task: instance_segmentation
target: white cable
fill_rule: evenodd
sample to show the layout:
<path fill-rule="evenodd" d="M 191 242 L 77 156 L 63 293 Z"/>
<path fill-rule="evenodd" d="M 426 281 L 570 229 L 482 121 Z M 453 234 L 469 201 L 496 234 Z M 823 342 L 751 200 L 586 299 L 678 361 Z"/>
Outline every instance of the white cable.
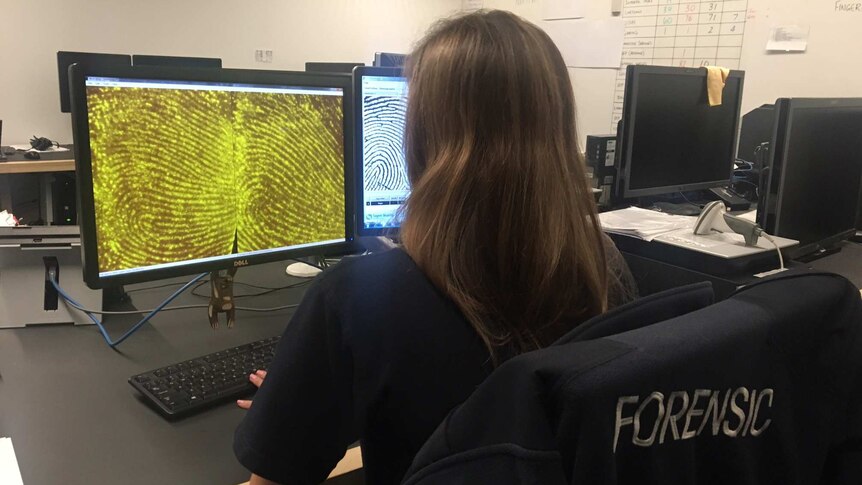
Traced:
<path fill-rule="evenodd" d="M 780 263 L 780 270 L 784 270 L 785 268 L 784 263 L 783 256 L 779 247 L 777 243 L 770 235 L 763 231 L 762 236 L 763 236 L 774 245 L 778 254 Z"/>

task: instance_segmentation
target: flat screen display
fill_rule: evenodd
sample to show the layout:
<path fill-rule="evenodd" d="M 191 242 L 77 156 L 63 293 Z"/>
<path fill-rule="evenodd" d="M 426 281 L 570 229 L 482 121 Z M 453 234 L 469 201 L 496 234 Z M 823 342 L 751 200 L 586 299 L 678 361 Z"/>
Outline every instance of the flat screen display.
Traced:
<path fill-rule="evenodd" d="M 385 230 L 400 227 L 400 209 L 410 192 L 404 153 L 404 135 L 407 104 L 407 82 L 405 77 L 364 75 L 359 83 L 361 105 L 356 108 L 361 114 L 360 138 L 361 170 L 361 195 L 359 215 L 359 227 L 365 230 Z"/>
<path fill-rule="evenodd" d="M 344 90 L 340 88 L 218 82 L 175 81 L 86 76 L 85 88 L 99 278 L 200 263 L 209 263 L 346 241 Z"/>

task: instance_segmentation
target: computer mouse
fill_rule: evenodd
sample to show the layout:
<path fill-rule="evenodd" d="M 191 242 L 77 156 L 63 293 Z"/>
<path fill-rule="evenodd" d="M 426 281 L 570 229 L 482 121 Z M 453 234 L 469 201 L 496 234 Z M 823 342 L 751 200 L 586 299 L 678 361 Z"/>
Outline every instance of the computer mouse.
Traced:
<path fill-rule="evenodd" d="M 39 153 L 34 151 L 25 151 L 23 156 L 27 159 L 32 160 L 39 160 L 41 157 Z"/>

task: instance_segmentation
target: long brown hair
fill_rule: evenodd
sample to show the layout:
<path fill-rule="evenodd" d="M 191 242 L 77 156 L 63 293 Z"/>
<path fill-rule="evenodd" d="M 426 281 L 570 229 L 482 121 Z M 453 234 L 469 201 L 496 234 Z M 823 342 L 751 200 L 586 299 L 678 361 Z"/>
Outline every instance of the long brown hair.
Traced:
<path fill-rule="evenodd" d="M 570 77 L 559 50 L 541 29 L 506 11 L 481 11 L 440 22 L 415 48 L 408 60 L 409 94 L 405 140 L 406 159 L 412 192 L 405 206 L 401 235 L 405 250 L 438 288 L 452 299 L 478 333 L 496 362 L 513 355 L 545 346 L 582 320 L 606 311 L 608 294 L 608 273 L 595 204 L 590 193 L 578 144 L 575 109 Z"/>

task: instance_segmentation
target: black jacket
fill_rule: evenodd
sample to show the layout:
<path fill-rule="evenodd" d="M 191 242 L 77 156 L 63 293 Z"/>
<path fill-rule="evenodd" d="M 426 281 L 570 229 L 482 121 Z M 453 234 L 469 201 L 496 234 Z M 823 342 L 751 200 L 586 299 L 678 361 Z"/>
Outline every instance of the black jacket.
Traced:
<path fill-rule="evenodd" d="M 781 484 L 862 483 L 862 305 L 858 289 L 837 275 L 809 274 L 783 276 L 748 286 L 723 302 L 690 311 L 709 302 L 704 287 L 685 288 L 657 298 L 647 298 L 585 323 L 553 346 L 515 358 L 498 368 L 463 405 L 452 412 L 441 424 L 416 457 L 404 483 L 415 485 L 475 483 L 598 484 Z"/>

